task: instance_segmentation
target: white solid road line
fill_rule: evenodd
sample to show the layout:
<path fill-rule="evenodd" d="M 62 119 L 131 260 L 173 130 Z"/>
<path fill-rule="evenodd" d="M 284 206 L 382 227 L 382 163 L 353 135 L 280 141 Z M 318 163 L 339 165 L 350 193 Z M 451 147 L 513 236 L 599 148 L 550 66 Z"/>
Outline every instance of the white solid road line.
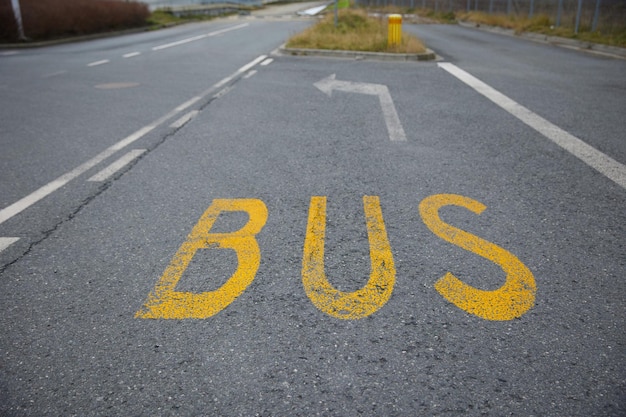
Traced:
<path fill-rule="evenodd" d="M 275 60 L 272 58 L 268 58 L 262 62 L 261 63 L 260 65 L 262 66 L 266 66 L 272 63 Z"/>
<path fill-rule="evenodd" d="M 98 61 L 97 61 L 87 64 L 88 67 L 92 67 L 101 65 L 106 64 L 110 62 L 110 60 L 106 59 Z"/>
<path fill-rule="evenodd" d="M 210 37 L 220 35 L 227 32 L 243 28 L 249 26 L 249 23 L 244 23 L 239 25 L 238 25 L 219 30 L 210 33 L 206 35 Z"/>
<path fill-rule="evenodd" d="M 553 142 L 622 187 L 626 189 L 626 166 L 597 150 L 583 141 L 526 108 L 516 102 L 465 71 L 450 63 L 437 63 L 440 67 L 466 84 Z"/>
<path fill-rule="evenodd" d="M 11 245 L 19 240 L 19 238 L 11 237 L 10 238 L 4 237 L 0 237 L 0 253 Z"/>
<path fill-rule="evenodd" d="M 132 52 L 123 55 L 123 58 L 128 58 L 135 57 L 141 55 L 141 53 L 139 52 Z"/>
<path fill-rule="evenodd" d="M 195 103 L 211 94 L 223 85 L 223 80 L 204 91 L 201 95 L 195 97 L 180 105 L 165 115 L 116 143 L 84 163 L 54 180 L 14 203 L 0 210 L 0 225 L 65 185 L 72 180 L 76 178 L 97 165 L 118 151 L 128 146 L 176 115 L 184 111 Z M 267 57 L 263 55 L 245 65 L 227 78 L 228 82 L 238 75 L 246 71 Z"/>
<path fill-rule="evenodd" d="M 222 34 L 231 31 L 235 30 L 240 29 L 249 25 L 250 24 L 246 23 L 235 26 L 200 35 L 161 45 L 152 48 L 153 51 L 156 51 L 178 46 L 192 42 L 206 38 Z"/>
<path fill-rule="evenodd" d="M 188 38 L 174 42 L 157 46 L 152 48 L 153 51 L 156 51 L 173 47 L 181 45 L 192 42 L 198 40 L 206 38 L 208 35 L 204 34 L 202 35 L 197 36 L 189 38 Z"/>
<path fill-rule="evenodd" d="M 107 180 L 109 178 L 124 167 L 141 155 L 146 152 L 146 149 L 136 149 L 130 151 L 126 154 L 87 180 L 93 182 L 98 182 Z"/>

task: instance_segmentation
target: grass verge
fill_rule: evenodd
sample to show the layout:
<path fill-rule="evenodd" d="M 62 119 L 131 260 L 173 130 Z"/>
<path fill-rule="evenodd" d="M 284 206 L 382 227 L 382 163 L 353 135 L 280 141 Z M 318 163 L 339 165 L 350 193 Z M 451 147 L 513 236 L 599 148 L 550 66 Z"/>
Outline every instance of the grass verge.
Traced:
<path fill-rule="evenodd" d="M 344 9 L 339 11 L 337 28 L 334 24 L 334 13 L 329 13 L 319 22 L 305 31 L 290 38 L 286 45 L 289 48 L 344 50 L 366 52 L 384 52 L 413 54 L 426 52 L 424 44 L 417 38 L 406 33 L 402 34 L 402 41 L 400 45 L 389 47 L 387 43 L 387 23 L 386 18 L 370 18 L 365 11 L 359 10 Z"/>
<path fill-rule="evenodd" d="M 175 24 L 181 24 L 190 22 L 211 20 L 220 17 L 236 14 L 242 12 L 250 12 L 253 8 L 248 8 L 241 6 L 243 7 L 239 7 L 239 11 L 235 12 L 223 13 L 218 15 L 214 15 L 199 13 L 190 13 L 179 16 L 174 15 L 171 11 L 159 9 L 154 11 L 147 20 L 148 25 L 154 29 L 158 29 L 165 26 L 169 26 Z"/>
<path fill-rule="evenodd" d="M 513 30 L 518 34 L 525 32 L 541 33 L 550 36 L 556 36 L 566 38 L 576 39 L 582 41 L 605 44 L 613 46 L 626 47 L 626 24 L 618 25 L 613 25 L 608 32 L 594 31 L 593 33 L 588 26 L 581 26 L 578 34 L 574 33 L 574 28 L 566 26 L 555 27 L 552 19 L 546 15 L 538 15 L 529 20 L 527 17 L 518 17 L 514 15 L 509 16 L 500 14 L 490 14 L 479 12 L 472 12 L 468 13 L 461 13 L 456 16 L 459 20 L 492 26 L 496 26 Z"/>

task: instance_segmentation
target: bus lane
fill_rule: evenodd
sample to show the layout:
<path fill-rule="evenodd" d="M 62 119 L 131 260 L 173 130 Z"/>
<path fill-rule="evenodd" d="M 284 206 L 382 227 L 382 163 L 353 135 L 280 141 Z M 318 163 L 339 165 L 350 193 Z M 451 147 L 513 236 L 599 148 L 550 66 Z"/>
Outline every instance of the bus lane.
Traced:
<path fill-rule="evenodd" d="M 602 409 L 609 415 L 621 409 L 623 339 L 618 330 L 623 317 L 623 252 L 625 192 L 622 188 L 473 91 L 462 86 L 436 64 L 366 62 L 280 56 L 234 84 L 134 166 L 47 241 L 10 269 L 8 311 L 1 324 L 17 336 L 3 345 L 12 406 L 35 410 L 103 411 L 116 415 L 140 413 L 234 415 L 444 415 L 453 413 L 507 415 L 590 415 Z M 331 76 L 345 82 L 386 86 L 407 140 L 393 140 L 380 95 L 336 90 L 330 98 L 314 84 Z M 74 400 L 55 395 L 57 386 Z"/>

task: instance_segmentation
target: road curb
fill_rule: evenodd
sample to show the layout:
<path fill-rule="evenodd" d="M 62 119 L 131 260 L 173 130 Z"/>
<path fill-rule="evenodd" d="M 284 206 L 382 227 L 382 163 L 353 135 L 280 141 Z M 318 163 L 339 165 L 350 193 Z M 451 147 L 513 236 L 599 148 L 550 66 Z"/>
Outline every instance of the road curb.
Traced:
<path fill-rule="evenodd" d="M 424 61 L 435 60 L 437 57 L 434 51 L 427 49 L 426 52 L 418 54 L 401 54 L 374 52 L 335 50 L 311 49 L 282 47 L 278 49 L 283 55 L 306 56 L 314 56 L 342 58 L 360 60 L 372 60 L 395 61 Z"/>
<path fill-rule="evenodd" d="M 514 30 L 474 23 L 475 22 L 458 21 L 458 24 L 463 27 L 476 29 L 509 36 L 521 38 L 537 42 L 554 45 L 560 47 L 579 50 L 603 55 L 621 59 L 626 59 L 626 48 L 588 42 L 537 33 L 527 32 L 517 34 Z"/>

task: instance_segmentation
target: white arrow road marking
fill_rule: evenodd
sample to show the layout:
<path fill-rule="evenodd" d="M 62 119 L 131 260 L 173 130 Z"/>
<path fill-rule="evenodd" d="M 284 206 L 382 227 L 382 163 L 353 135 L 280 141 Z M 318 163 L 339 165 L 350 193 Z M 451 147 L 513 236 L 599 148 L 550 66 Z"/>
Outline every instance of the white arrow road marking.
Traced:
<path fill-rule="evenodd" d="M 390 141 L 407 141 L 406 136 L 395 108 L 392 98 L 386 85 L 344 81 L 336 80 L 336 75 L 334 74 L 315 83 L 313 85 L 330 97 L 333 90 L 378 96 L 389 135 Z"/>

